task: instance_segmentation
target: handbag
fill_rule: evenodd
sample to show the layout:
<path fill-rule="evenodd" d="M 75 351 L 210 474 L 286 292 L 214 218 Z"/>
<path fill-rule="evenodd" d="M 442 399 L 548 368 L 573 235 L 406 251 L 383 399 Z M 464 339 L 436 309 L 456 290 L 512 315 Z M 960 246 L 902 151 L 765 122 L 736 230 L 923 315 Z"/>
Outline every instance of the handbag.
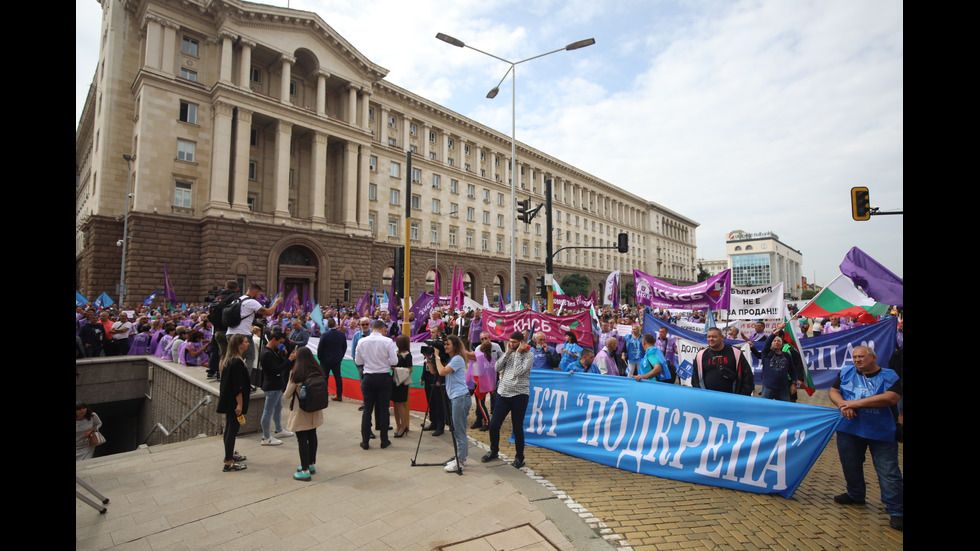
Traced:
<path fill-rule="evenodd" d="M 89 438 L 89 445 L 94 447 L 105 443 L 106 439 L 99 431 L 95 431 Z"/>
<path fill-rule="evenodd" d="M 393 377 L 395 385 L 411 385 L 411 369 L 404 367 L 393 367 Z"/>

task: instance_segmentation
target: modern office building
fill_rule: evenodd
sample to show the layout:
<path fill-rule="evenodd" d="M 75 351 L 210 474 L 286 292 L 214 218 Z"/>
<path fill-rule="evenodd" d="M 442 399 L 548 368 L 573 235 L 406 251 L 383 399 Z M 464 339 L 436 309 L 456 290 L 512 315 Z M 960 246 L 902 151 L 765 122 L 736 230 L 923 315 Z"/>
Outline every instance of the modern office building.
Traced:
<path fill-rule="evenodd" d="M 748 233 L 738 229 L 728 233 L 726 241 L 726 252 L 732 271 L 732 285 L 737 286 L 753 286 L 784 283 L 784 293 L 788 298 L 800 295 L 802 280 L 802 253 L 779 241 L 779 236 L 772 232 Z"/>
<path fill-rule="evenodd" d="M 455 266 L 462 267 L 467 292 L 476 297 L 510 293 L 511 227 L 517 222 L 517 297 L 527 300 L 545 267 L 546 220 L 543 212 L 528 225 L 518 222 L 511 206 L 510 180 L 516 178 L 519 198 L 543 204 L 546 179 L 553 182 L 554 247 L 604 246 L 606 250 L 568 249 L 555 256 L 556 279 L 575 272 L 589 277 L 590 287 L 600 290 L 609 271 L 620 269 L 627 281 L 635 268 L 673 283 L 688 284 L 696 280 L 696 222 L 520 142 L 514 176 L 510 174 L 510 137 L 384 80 L 389 70 L 369 60 L 315 13 L 232 0 L 104 0 L 99 62 L 76 133 L 76 287 L 86 296 L 114 290 L 120 278 L 124 218 L 128 233 L 125 266 L 128 306 L 162 286 L 165 264 L 180 300 L 199 301 L 207 289 L 228 279 L 265 286 L 307 289 L 318 304 L 355 300 L 369 289 L 388 290 L 396 248 L 411 238 L 411 293 L 432 289 L 437 278 L 446 292 Z M 629 253 L 620 255 L 614 248 L 620 231 L 629 234 Z"/>

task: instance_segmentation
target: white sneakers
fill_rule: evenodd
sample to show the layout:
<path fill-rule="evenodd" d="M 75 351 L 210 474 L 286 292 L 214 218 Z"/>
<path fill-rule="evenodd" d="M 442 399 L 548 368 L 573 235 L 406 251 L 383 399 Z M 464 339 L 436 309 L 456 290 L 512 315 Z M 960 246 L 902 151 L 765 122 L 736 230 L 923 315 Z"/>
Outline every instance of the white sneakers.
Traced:
<path fill-rule="evenodd" d="M 447 463 L 444 469 L 448 472 L 457 472 L 457 465 L 461 471 L 464 466 L 465 468 L 465 462 L 460 462 L 457 464 L 457 461 L 454 459 Z"/>
<path fill-rule="evenodd" d="M 267 439 L 262 439 L 261 445 L 266 446 L 275 446 L 283 444 L 283 442 L 274 437 L 271 437 Z"/>
<path fill-rule="evenodd" d="M 274 433 L 273 434 L 274 437 L 281 438 L 291 437 L 294 436 L 294 433 L 290 431 L 283 429 L 285 430 L 278 431 Z"/>

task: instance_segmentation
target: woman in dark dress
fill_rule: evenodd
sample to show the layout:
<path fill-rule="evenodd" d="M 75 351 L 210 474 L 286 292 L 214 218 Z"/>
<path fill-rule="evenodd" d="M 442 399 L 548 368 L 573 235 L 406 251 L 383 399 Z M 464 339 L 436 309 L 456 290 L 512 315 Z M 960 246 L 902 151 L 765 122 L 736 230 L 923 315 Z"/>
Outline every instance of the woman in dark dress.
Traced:
<path fill-rule="evenodd" d="M 393 382 L 392 398 L 394 414 L 396 423 L 395 438 L 402 438 L 409 429 L 409 417 L 408 400 L 410 383 L 401 385 Z M 398 363 L 393 367 L 402 368 L 408 368 L 410 374 L 412 369 L 412 354 L 410 350 L 410 340 L 408 336 L 404 335 L 400 335 L 394 340 L 398 349 Z"/>
<path fill-rule="evenodd" d="M 229 339 L 227 356 L 221 366 L 220 377 L 220 388 L 217 412 L 225 414 L 224 443 L 225 452 L 223 472 L 240 471 L 247 467 L 242 462 L 246 459 L 235 451 L 235 444 L 240 425 L 237 417 L 246 415 L 248 406 L 251 386 L 247 370 L 244 363 L 243 356 L 249 345 L 248 336 L 235 334 Z"/>

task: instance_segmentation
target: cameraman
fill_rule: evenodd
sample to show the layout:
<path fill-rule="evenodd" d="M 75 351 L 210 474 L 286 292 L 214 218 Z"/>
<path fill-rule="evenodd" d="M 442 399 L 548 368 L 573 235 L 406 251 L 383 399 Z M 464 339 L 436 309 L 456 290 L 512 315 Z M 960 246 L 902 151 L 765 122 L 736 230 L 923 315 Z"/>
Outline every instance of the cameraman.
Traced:
<path fill-rule="evenodd" d="M 228 279 L 224 289 L 217 294 L 209 308 L 209 313 L 208 317 L 211 321 L 214 331 L 212 337 L 213 346 L 207 373 L 208 378 L 218 378 L 218 367 L 227 353 L 227 346 L 228 340 L 226 335 L 227 329 L 222 320 L 222 312 L 232 301 L 240 295 L 238 282 Z"/>
<path fill-rule="evenodd" d="M 425 344 L 422 351 L 426 359 L 426 367 L 421 376 L 429 407 L 429 424 L 423 427 L 422 431 L 433 431 L 433 436 L 439 436 L 444 433 L 445 421 L 444 401 L 443 394 L 445 381 L 443 376 L 438 373 L 435 362 L 435 356 L 445 354 L 445 341 L 442 334 L 441 325 L 434 325 L 431 330 L 431 337 Z M 442 358 L 448 363 L 449 357 Z"/>

